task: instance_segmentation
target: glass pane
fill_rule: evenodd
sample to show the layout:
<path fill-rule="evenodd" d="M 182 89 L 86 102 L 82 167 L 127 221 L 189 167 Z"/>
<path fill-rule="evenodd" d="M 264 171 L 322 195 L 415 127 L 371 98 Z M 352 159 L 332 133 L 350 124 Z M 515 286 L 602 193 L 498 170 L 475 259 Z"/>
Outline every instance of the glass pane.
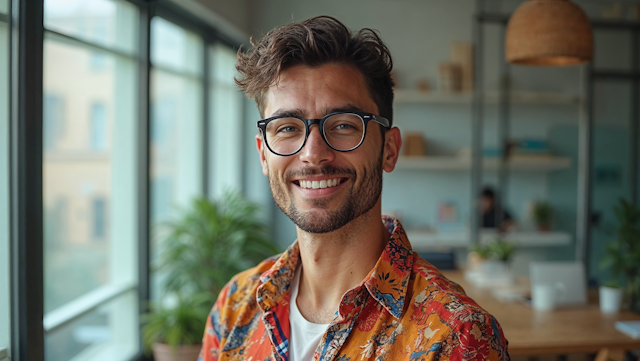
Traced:
<path fill-rule="evenodd" d="M 9 302 L 9 292 L 10 288 L 9 277 L 9 181 L 9 149 L 6 145 L 9 144 L 9 101 L 8 97 L 9 93 L 9 29 L 6 23 L 0 23 L 0 144 L 4 145 L 0 149 L 0 349 L 9 346 L 10 323 Z"/>
<path fill-rule="evenodd" d="M 87 360 L 129 360 L 138 352 L 138 304 L 136 292 L 129 292 L 85 315 L 46 335 L 45 340 L 45 360 L 50 361 Z"/>
<path fill-rule="evenodd" d="M 209 148 L 210 154 L 209 168 L 211 172 L 209 176 L 210 190 L 212 197 L 219 198 L 227 190 L 239 190 L 242 185 L 242 136 L 243 128 L 242 118 L 243 94 L 239 92 L 234 80 L 237 73 L 235 68 L 236 54 L 232 49 L 220 43 L 209 49 L 211 61 L 210 70 L 212 77 L 210 85 L 210 137 L 211 142 Z"/>
<path fill-rule="evenodd" d="M 45 39 L 43 113 L 44 181 L 45 312 L 51 311 L 106 283 L 135 282 L 137 253 L 136 238 L 136 163 L 136 127 L 135 116 L 136 62 L 109 54 L 76 47 Z M 100 66 L 96 67 L 93 60 L 100 56 Z"/>
<path fill-rule="evenodd" d="M 589 247 L 589 276 L 595 278 L 602 283 L 610 281 L 612 276 L 609 269 L 602 269 L 599 264 L 606 251 L 606 245 L 616 238 L 618 220 L 613 208 L 621 198 L 630 201 L 631 191 L 630 177 L 631 163 L 631 120 L 632 108 L 635 104 L 632 99 L 632 81 L 601 80 L 594 83 L 594 122 L 592 156 L 592 211 L 594 215 L 590 223 L 591 231 L 591 239 Z"/>
<path fill-rule="evenodd" d="M 202 56 L 203 46 L 201 38 L 197 35 L 182 28 L 160 17 L 153 17 L 151 25 L 151 60 L 154 66 L 165 67 L 175 71 L 188 73 L 194 75 L 200 75 L 202 72 Z"/>
<path fill-rule="evenodd" d="M 202 194 L 202 89 L 201 82 L 188 77 L 178 76 L 154 69 L 152 73 L 151 105 L 152 109 L 151 118 L 151 217 L 153 233 L 153 257 L 160 253 L 162 239 L 156 239 L 162 223 L 174 217 L 179 208 L 188 204 L 193 198 Z M 152 289 L 156 298 L 162 294 L 161 275 L 156 274 L 154 280 L 155 285 Z"/>
<path fill-rule="evenodd" d="M 8 14 L 9 0 L 0 0 L 0 13 Z"/>
<path fill-rule="evenodd" d="M 195 196 L 201 194 L 202 184 L 201 124 L 202 120 L 202 87 L 198 81 L 157 70 L 152 70 L 152 94 L 151 146 L 152 208 L 152 215 L 155 222 L 169 219 L 174 210 L 173 205 L 185 205 Z"/>
<path fill-rule="evenodd" d="M 133 54 L 136 50 L 137 38 L 134 34 L 137 27 L 138 15 L 137 9 L 131 4 L 125 2 L 105 0 L 45 0 L 44 24 L 45 28 L 101 45 L 109 47 Z"/>

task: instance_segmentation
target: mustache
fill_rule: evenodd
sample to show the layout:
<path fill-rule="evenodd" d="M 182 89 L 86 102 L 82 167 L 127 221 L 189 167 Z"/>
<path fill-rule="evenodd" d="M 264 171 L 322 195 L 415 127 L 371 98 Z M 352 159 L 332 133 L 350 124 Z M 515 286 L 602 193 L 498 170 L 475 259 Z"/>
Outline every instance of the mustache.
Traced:
<path fill-rule="evenodd" d="M 285 178 L 288 183 L 294 178 L 301 178 L 309 176 L 318 176 L 316 175 L 328 176 L 347 175 L 355 179 L 356 177 L 356 172 L 354 168 L 337 167 L 330 165 L 326 165 L 319 167 L 307 167 L 297 170 L 292 170 L 285 173 Z"/>

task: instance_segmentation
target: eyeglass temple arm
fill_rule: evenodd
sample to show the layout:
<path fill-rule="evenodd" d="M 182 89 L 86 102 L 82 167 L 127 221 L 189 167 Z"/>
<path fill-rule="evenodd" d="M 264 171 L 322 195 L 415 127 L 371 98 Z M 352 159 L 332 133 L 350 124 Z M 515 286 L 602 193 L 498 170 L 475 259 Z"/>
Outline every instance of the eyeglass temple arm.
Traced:
<path fill-rule="evenodd" d="M 369 118 L 369 119 L 374 121 L 379 124 L 387 128 L 390 128 L 390 124 L 389 120 L 383 117 L 374 115 L 370 115 L 372 116 L 364 116 L 365 119 Z"/>

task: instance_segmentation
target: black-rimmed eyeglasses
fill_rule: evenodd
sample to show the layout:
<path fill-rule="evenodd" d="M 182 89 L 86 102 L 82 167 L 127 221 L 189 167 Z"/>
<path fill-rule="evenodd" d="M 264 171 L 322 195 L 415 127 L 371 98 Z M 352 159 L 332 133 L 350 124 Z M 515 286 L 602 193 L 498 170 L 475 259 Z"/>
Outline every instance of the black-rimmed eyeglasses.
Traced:
<path fill-rule="evenodd" d="M 288 156 L 293 155 L 300 151 L 305 145 L 309 135 L 311 125 L 318 124 L 320 132 L 325 141 L 332 149 L 342 152 L 352 151 L 359 147 L 364 141 L 368 122 L 373 121 L 388 129 L 390 124 L 388 119 L 370 113 L 358 112 L 335 112 L 318 119 L 307 119 L 299 117 L 283 116 L 278 116 L 261 120 L 256 123 L 263 135 L 264 140 L 268 148 L 272 153 L 282 156 Z"/>

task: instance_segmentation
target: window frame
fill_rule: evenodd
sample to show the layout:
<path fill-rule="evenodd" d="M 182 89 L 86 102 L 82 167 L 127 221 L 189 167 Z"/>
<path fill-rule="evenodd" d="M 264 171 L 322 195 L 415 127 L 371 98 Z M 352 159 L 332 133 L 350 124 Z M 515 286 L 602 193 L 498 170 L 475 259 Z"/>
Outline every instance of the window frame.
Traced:
<path fill-rule="evenodd" d="M 208 23 L 168 0 L 150 2 L 142 0 L 121 0 L 137 6 L 139 13 L 137 36 L 138 54 L 134 57 L 137 62 L 137 108 L 136 180 L 137 196 L 136 205 L 138 262 L 137 281 L 132 284 L 110 285 L 110 289 L 97 289 L 66 305 L 56 314 L 44 315 L 43 283 L 44 279 L 43 206 L 43 102 L 43 49 L 45 36 L 80 46 L 132 58 L 131 54 L 46 29 L 44 25 L 44 0 L 10 0 L 9 15 L 0 14 L 0 21 L 8 21 L 11 30 L 9 83 L 11 96 L 9 109 L 10 157 L 9 167 L 10 211 L 10 282 L 11 342 L 9 350 L 0 348 L 0 361 L 6 356 L 18 360 L 44 360 L 44 339 L 46 334 L 131 291 L 137 292 L 139 314 L 146 312 L 150 293 L 150 76 L 151 65 L 150 52 L 151 19 L 157 15 L 197 34 L 203 39 L 202 60 L 202 120 L 202 194 L 209 197 L 209 103 L 209 47 L 221 43 L 233 49 L 238 49 L 238 43 L 215 29 Z M 146 359 L 139 337 L 139 352 L 132 360 Z"/>
<path fill-rule="evenodd" d="M 0 81 L 4 89 L 0 90 L 0 94 L 5 94 L 5 96 L 0 96 L 0 101 L 2 105 L 6 105 L 6 113 L 0 116 L 0 118 L 6 117 L 6 125 L 1 126 L 5 129 L 0 132 L 1 137 L 0 142 L 5 144 L 0 152 L 0 165 L 4 168 L 0 172 L 7 172 L 7 179 L 0 182 L 0 193 L 0 214 L 6 214 L 6 218 L 0 221 L 0 233 L 0 267 L 4 267 L 0 281 L 0 285 L 8 287 L 5 292 L 0 292 L 0 324 L 7 322 L 0 327 L 5 328 L 0 331 L 0 361 L 5 361 L 9 360 L 9 348 L 11 340 L 10 303 L 10 297 L 11 293 L 9 271 L 10 273 L 10 230 L 9 181 L 8 177 L 9 167 L 9 150 L 7 146 L 10 135 L 10 111 L 8 107 L 10 96 L 9 81 L 4 82 Z M 1 40 L 0 44 L 6 43 L 8 52 L 6 52 L 1 56 L 5 58 L 0 63 L 6 62 L 6 69 L 0 70 L 1 73 L 6 71 L 7 81 L 10 74 L 10 41 L 11 23 L 10 19 L 11 9 L 11 2 L 7 0 L 7 6 L 6 13 L 0 11 L 0 25 L 6 26 L 7 31 L 6 38 Z"/>

